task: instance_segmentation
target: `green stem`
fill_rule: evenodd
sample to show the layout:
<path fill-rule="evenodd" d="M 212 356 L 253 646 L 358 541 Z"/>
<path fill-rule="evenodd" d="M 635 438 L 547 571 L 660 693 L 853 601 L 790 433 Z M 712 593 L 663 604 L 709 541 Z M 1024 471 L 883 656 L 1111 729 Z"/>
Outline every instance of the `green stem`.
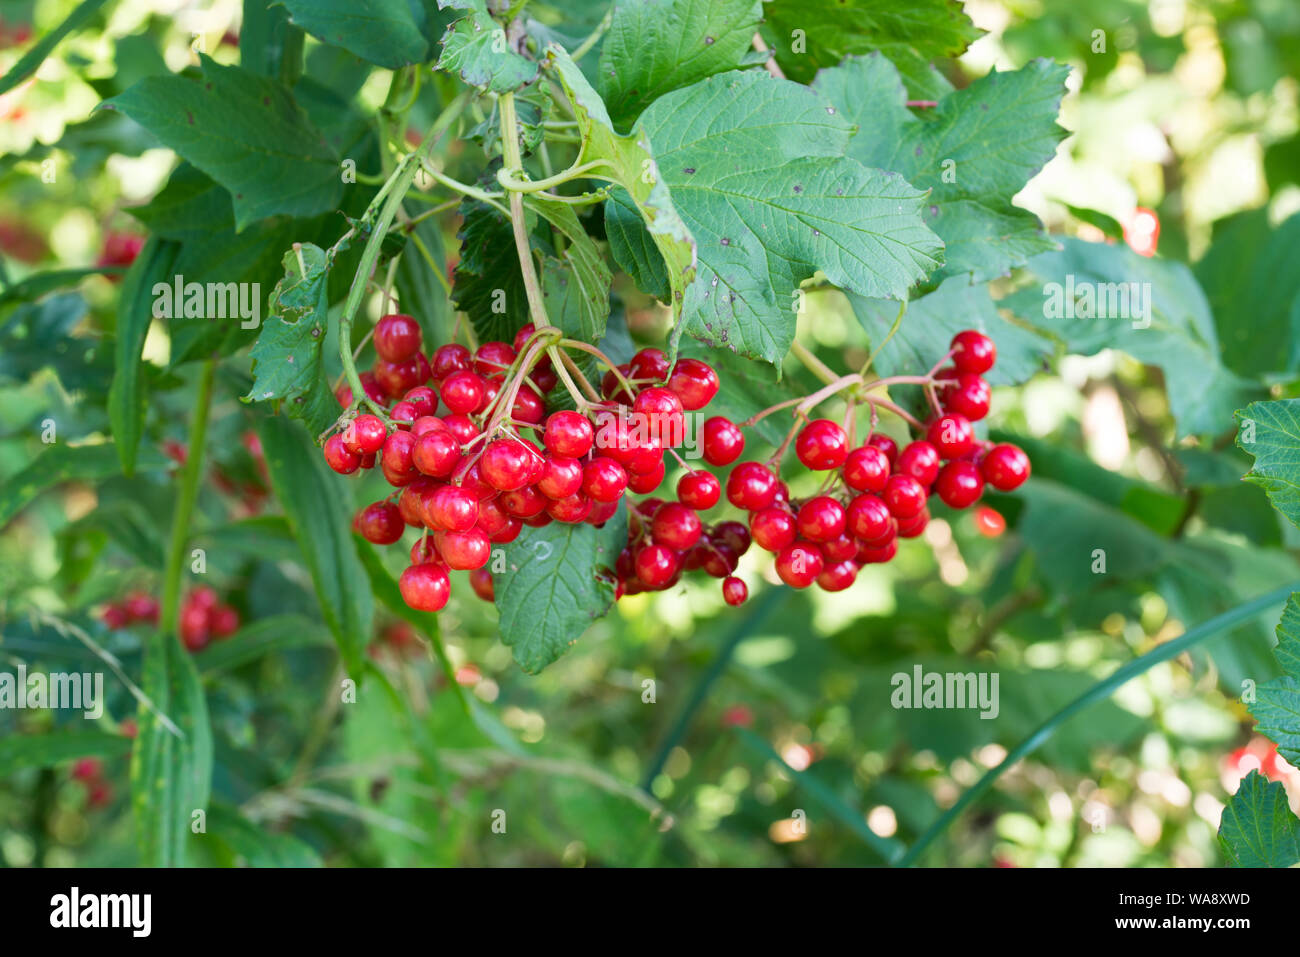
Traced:
<path fill-rule="evenodd" d="M 824 383 L 828 385 L 842 378 L 827 366 L 806 347 L 796 340 L 791 343 L 791 353 L 811 371 Z"/>
<path fill-rule="evenodd" d="M 202 470 L 202 462 L 213 383 L 215 377 L 216 359 L 209 359 L 202 365 L 193 420 L 189 432 L 186 463 L 181 472 L 179 492 L 175 507 L 165 569 L 159 623 L 159 636 L 174 635 L 178 633 L 180 597 L 190 525 L 197 500 Z"/>
<path fill-rule="evenodd" d="M 570 55 L 572 60 L 576 63 L 592 49 L 608 29 L 612 21 L 613 11 L 612 5 L 595 29 Z"/>
<path fill-rule="evenodd" d="M 546 311 L 528 240 L 522 193 L 510 188 L 509 193 L 510 213 L 530 314 L 537 330 L 550 325 Z M 499 99 L 498 104 L 500 112 L 502 145 L 506 171 L 512 174 L 522 171 L 522 159 L 519 146 L 518 123 L 513 93 L 504 93 Z"/>
<path fill-rule="evenodd" d="M 912 866 L 934 839 L 944 832 L 963 811 L 985 793 L 1006 770 L 1032 753 L 1052 737 L 1066 721 L 1097 702 L 1107 699 L 1121 686 L 1160 663 L 1172 659 L 1205 639 L 1244 622 L 1270 607 L 1281 603 L 1300 586 L 1298 581 L 1263 594 L 1193 628 L 1178 638 L 1162 644 L 1118 669 L 1107 678 L 1097 683 L 1046 721 L 1007 754 L 1003 761 L 988 771 L 951 806 L 895 863 L 899 866 Z"/>
<path fill-rule="evenodd" d="M 582 164 L 573 166 L 551 176 L 538 180 L 525 180 L 514 177 L 509 169 L 504 167 L 497 172 L 497 180 L 505 190 L 519 192 L 539 192 L 584 176 L 589 171 L 610 164 L 604 160 L 596 160 Z"/>

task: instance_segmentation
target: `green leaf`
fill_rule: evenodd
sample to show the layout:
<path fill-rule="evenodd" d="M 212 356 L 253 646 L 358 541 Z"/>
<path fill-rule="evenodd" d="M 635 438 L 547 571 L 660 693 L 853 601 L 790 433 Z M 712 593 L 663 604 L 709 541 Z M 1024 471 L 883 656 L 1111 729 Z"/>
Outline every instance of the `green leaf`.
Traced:
<path fill-rule="evenodd" d="M 205 809 L 210 795 L 213 760 L 213 741 L 206 702 L 194 662 L 175 636 L 156 632 L 146 649 L 141 688 L 154 707 L 141 705 L 131 763 L 131 794 L 142 866 L 158 867 L 185 866 L 194 812 Z"/>
<path fill-rule="evenodd" d="M 279 213 L 306 217 L 336 208 L 342 195 L 342 181 L 337 156 L 294 99 L 291 90 L 278 81 L 231 66 L 223 66 L 205 56 L 201 58 L 202 80 L 177 75 L 145 78 L 118 96 L 101 104 L 101 108 L 121 110 L 156 136 L 161 142 L 225 187 L 233 198 L 237 230 L 243 230 L 249 223 Z"/>
<path fill-rule="evenodd" d="M 11 733 L 0 739 L 0 778 L 9 779 L 22 769 L 52 767 L 66 761 L 87 757 L 115 759 L 130 753 L 132 745 L 131 739 L 121 735 L 95 731 L 82 730 L 78 731 L 64 731 L 38 735 L 20 735 Z"/>
<path fill-rule="evenodd" d="M 305 868 L 320 868 L 324 865 L 314 848 L 289 833 L 271 832 L 257 826 L 242 815 L 237 808 L 215 801 L 207 814 L 207 835 L 223 844 L 248 867 Z"/>
<path fill-rule="evenodd" d="M 1281 782 L 1270 782 L 1257 771 L 1253 771 L 1243 779 L 1237 792 L 1229 802 L 1223 813 L 1218 832 L 1219 842 L 1229 865 L 1235 867 L 1291 867 L 1300 861 L 1300 819 L 1291 812 L 1286 791 Z"/>
<path fill-rule="evenodd" d="M 373 600 L 350 531 L 351 507 L 342 477 L 330 471 L 319 451 L 301 428 L 279 417 L 266 417 L 257 425 L 274 490 L 284 509 L 292 531 L 301 548 L 303 561 L 310 573 L 326 621 L 338 645 L 347 671 L 358 681 L 364 666 L 364 649 L 372 630 Z"/>
<path fill-rule="evenodd" d="M 604 334 L 610 310 L 610 293 L 612 275 L 598 247 L 586 232 L 572 206 L 542 199 L 530 199 L 527 206 L 545 218 L 565 241 L 558 257 L 544 256 L 541 278 L 543 295 L 550 321 L 570 337 L 593 343 L 597 342 Z"/>
<path fill-rule="evenodd" d="M 513 50 L 503 28 L 486 12 L 475 10 L 451 25 L 442 41 L 442 52 L 435 67 L 458 75 L 466 83 L 497 94 L 511 92 L 537 77 L 538 64 Z"/>
<path fill-rule="evenodd" d="M 607 224 L 612 210 L 618 209 L 632 222 L 639 216 L 664 262 L 669 294 L 665 299 L 673 304 L 675 318 L 681 316 L 686 289 L 695 277 L 696 261 L 695 242 L 675 207 L 651 150 L 650 140 L 640 126 L 629 135 L 620 135 L 615 130 L 604 103 L 575 63 L 561 47 L 552 43 L 547 49 L 546 68 L 552 71 L 564 90 L 576 116 L 581 143 L 577 164 L 604 162 L 602 172 L 620 187 L 606 204 Z M 623 266 L 623 261 L 615 251 L 615 259 Z"/>
<path fill-rule="evenodd" d="M 1213 244 L 1194 268 L 1211 306 L 1222 349 L 1222 360 L 1227 367 L 1249 378 L 1294 373 L 1300 366 L 1300 215 L 1294 215 L 1275 228 L 1270 225 L 1267 209 L 1263 208 L 1235 215 L 1215 227 Z"/>
<path fill-rule="evenodd" d="M 976 281 L 1003 275 L 1035 255 L 1056 248 L 1034 214 L 1012 205 L 1011 199 L 1050 160 L 1067 132 L 1056 123 L 1069 67 L 1037 59 L 1016 72 L 991 72 L 966 88 L 944 96 L 921 118 L 906 108 L 907 93 L 892 63 L 879 54 L 849 59 L 839 66 L 819 73 L 813 86 L 858 127 L 847 153 L 867 166 L 896 171 L 915 187 L 931 191 L 923 219 L 945 242 L 945 267 L 936 278 L 970 273 Z"/>
<path fill-rule="evenodd" d="M 456 236 L 460 241 L 460 256 L 453 278 L 452 298 L 457 309 L 465 313 L 480 341 L 510 341 L 516 331 L 530 321 L 526 292 L 510 221 L 494 208 L 478 200 L 467 198 L 458 207 L 463 222 Z M 533 224 L 526 222 L 531 237 Z"/>
<path fill-rule="evenodd" d="M 1275 743 L 1279 753 L 1291 764 L 1300 766 L 1300 597 L 1294 594 L 1289 599 L 1277 628 L 1278 644 L 1273 653 L 1284 672 L 1282 676 L 1260 684 L 1256 689 L 1256 701 L 1250 705 L 1250 710 L 1257 722 L 1257 731 Z"/>
<path fill-rule="evenodd" d="M 283 0 L 293 23 L 324 42 L 345 49 L 366 61 L 391 69 L 396 69 L 427 60 L 431 51 L 423 34 L 423 12 L 418 5 L 405 0 Z"/>
<path fill-rule="evenodd" d="M 494 572 L 495 601 L 500 613 L 499 629 L 502 642 L 511 648 L 516 661 L 527 673 L 536 674 L 563 655 L 593 621 L 605 615 L 613 602 L 614 588 L 610 570 L 626 542 L 626 510 L 622 507 L 600 530 L 586 523 L 570 524 L 556 522 L 541 528 L 530 529 L 505 547 L 504 570 Z"/>
<path fill-rule="evenodd" d="M 318 647 L 328 643 L 330 639 L 325 628 L 317 622 L 299 615 L 272 615 L 253 622 L 232 635 L 210 644 L 195 656 L 196 664 L 205 679 L 279 652 L 305 647 Z"/>
<path fill-rule="evenodd" d="M 71 32 L 81 29 L 98 11 L 105 0 L 83 0 L 60 25 L 39 39 L 0 80 L 0 95 L 11 90 L 34 73 L 60 42 Z"/>
<path fill-rule="evenodd" d="M 980 34 L 956 0 L 912 0 L 904 5 L 892 0 L 771 0 L 764 5 L 765 35 L 771 43 L 779 64 L 790 79 L 809 83 L 818 69 L 836 65 L 847 55 L 880 51 L 899 67 L 915 96 L 929 95 L 951 87 L 929 64 L 938 58 L 959 56 Z"/>
<path fill-rule="evenodd" d="M 880 376 L 925 374 L 948 349 L 953 336 L 962 329 L 975 328 L 989 335 L 997 345 L 997 363 L 984 376 L 992 385 L 1014 385 L 1023 383 L 1045 368 L 1047 361 L 1055 351 L 1055 344 L 1037 333 L 1004 319 L 999 313 L 986 284 L 970 285 L 963 277 L 951 277 L 933 291 L 909 303 L 897 331 L 881 348 L 874 362 L 874 369 Z M 898 303 L 849 295 L 849 301 L 874 348 L 885 339 L 898 316 Z"/>
<path fill-rule="evenodd" d="M 712 345 L 775 363 L 783 358 L 794 338 L 796 289 L 819 270 L 835 285 L 869 297 L 902 298 L 941 261 L 942 244 L 920 219 L 924 195 L 894 173 L 868 168 L 844 156 L 853 127 L 832 105 L 810 89 L 758 72 L 733 72 L 712 77 L 658 99 L 637 122 L 653 144 L 659 171 L 698 248 L 698 278 L 685 292 L 685 332 Z M 630 215 L 617 196 L 607 206 L 607 219 Z M 614 256 L 621 264 L 625 257 L 615 244 Z M 610 228 L 611 244 L 620 233 Z"/>
<path fill-rule="evenodd" d="M 255 381 L 244 401 L 273 401 L 284 404 L 290 418 L 303 420 L 312 435 L 320 434 L 337 419 L 340 409 L 323 370 L 322 349 L 328 329 L 328 281 L 334 255 L 310 243 L 285 253 L 283 260 L 285 275 L 272 293 L 267 319 L 251 352 Z"/>
<path fill-rule="evenodd" d="M 31 503 L 39 493 L 61 482 L 72 480 L 88 481 L 102 479 L 121 473 L 118 453 L 111 442 L 98 445 L 71 446 L 59 444 L 50 446 L 16 474 L 5 477 L 0 488 L 0 529 L 20 510 Z M 170 467 L 170 461 L 156 451 L 149 450 L 136 461 L 141 470 L 156 470 Z"/>
<path fill-rule="evenodd" d="M 88 304 L 80 293 L 68 291 L 17 307 L 0 328 L 0 379 L 29 380 L 44 368 L 53 370 L 63 388 L 97 404 L 102 403 L 111 383 L 112 369 L 111 344 L 76 332 L 88 313 Z"/>
<path fill-rule="evenodd" d="M 1243 479 L 1264 488 L 1274 508 L 1294 525 L 1300 526 L 1300 398 L 1254 403 L 1236 413 L 1239 422 L 1237 445 L 1254 457 L 1254 464 Z"/>
<path fill-rule="evenodd" d="M 153 288 L 156 283 L 169 281 L 178 246 L 151 236 L 128 272 L 118 302 L 114 363 L 114 376 L 108 399 L 108 410 L 110 425 L 124 474 L 133 475 L 138 446 L 143 431 L 147 402 L 147 383 L 143 368 L 142 351 L 152 319 Z"/>
<path fill-rule="evenodd" d="M 763 13 L 760 0 L 616 0 L 597 68 L 597 88 L 616 127 L 626 128 L 658 97 L 712 75 L 744 66 L 750 57 L 752 41 Z"/>
<path fill-rule="evenodd" d="M 1089 355 L 1113 348 L 1161 369 L 1179 435 L 1223 432 L 1231 425 L 1231 412 L 1258 396 L 1261 389 L 1222 366 L 1215 327 L 1204 294 L 1189 269 L 1181 263 L 1139 256 L 1123 245 L 1096 243 L 1061 237 L 1062 250 L 1037 256 L 1026 266 L 1035 282 L 998 302 L 1032 327 L 1055 336 L 1070 354 Z"/>
<path fill-rule="evenodd" d="M 399 301 L 404 311 L 414 316 L 420 322 L 426 342 L 442 342 L 450 340 L 454 315 L 444 283 L 446 256 L 442 232 L 436 220 L 426 219 L 417 224 L 407 235 L 409 245 L 399 260 L 395 284 Z M 433 260 L 432 266 L 425 257 L 424 252 Z"/>

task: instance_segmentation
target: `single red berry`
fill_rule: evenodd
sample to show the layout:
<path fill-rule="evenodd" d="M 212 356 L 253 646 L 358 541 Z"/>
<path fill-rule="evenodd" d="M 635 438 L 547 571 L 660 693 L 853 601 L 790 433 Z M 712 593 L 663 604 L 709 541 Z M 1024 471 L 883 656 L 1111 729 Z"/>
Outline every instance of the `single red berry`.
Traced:
<path fill-rule="evenodd" d="M 628 472 L 628 490 L 636 494 L 648 494 L 658 489 L 667 473 L 663 462 L 659 461 L 652 470 L 645 472 Z"/>
<path fill-rule="evenodd" d="M 827 592 L 837 592 L 845 590 L 855 582 L 858 571 L 858 565 L 853 560 L 844 560 L 826 566 L 822 572 L 817 576 L 816 582 L 821 589 Z"/>
<path fill-rule="evenodd" d="M 459 371 L 451 373 L 441 384 L 441 394 L 443 403 L 454 413 L 469 414 L 477 411 L 484 401 L 486 394 L 486 384 L 480 375 L 469 371 Z"/>
<path fill-rule="evenodd" d="M 432 377 L 440 383 L 455 372 L 472 370 L 473 364 L 473 357 L 468 348 L 460 344 L 450 343 L 441 346 L 434 352 L 431 363 Z"/>
<path fill-rule="evenodd" d="M 576 459 L 557 455 L 551 455 L 546 458 L 543 474 L 537 483 L 538 490 L 547 497 L 554 500 L 564 499 L 575 494 L 581 489 L 583 478 L 583 467 L 581 462 Z"/>
<path fill-rule="evenodd" d="M 412 454 L 417 439 L 408 432 L 398 431 L 387 436 L 382 449 L 382 463 L 387 478 L 390 472 L 398 476 L 409 475 L 413 474 L 415 470 Z"/>
<path fill-rule="evenodd" d="M 429 564 L 445 565 L 433 539 L 426 534 L 413 545 L 409 553 L 410 560 L 412 565 Z"/>
<path fill-rule="evenodd" d="M 544 420 L 546 412 L 546 405 L 544 399 L 530 386 L 526 384 L 518 391 L 511 415 L 515 420 L 533 425 L 539 424 Z"/>
<path fill-rule="evenodd" d="M 456 532 L 465 531 L 475 526 L 479 516 L 479 500 L 473 492 L 454 485 L 441 485 L 426 498 L 422 498 L 426 522 L 431 528 Z"/>
<path fill-rule="evenodd" d="M 149 622 L 157 623 L 160 607 L 158 599 L 153 596 L 143 592 L 133 592 L 127 596 L 123 607 L 132 621 Z"/>
<path fill-rule="evenodd" d="M 954 350 L 953 363 L 960 372 L 979 374 L 986 372 L 994 365 L 996 357 L 996 347 L 990 338 L 975 330 L 965 330 L 956 334 L 951 341 L 950 348 Z"/>
<path fill-rule="evenodd" d="M 469 415 L 462 413 L 445 416 L 442 420 L 447 429 L 456 439 L 461 446 L 467 445 L 481 433 Z"/>
<path fill-rule="evenodd" d="M 522 530 L 522 520 L 512 516 L 510 516 L 505 526 L 490 536 L 490 542 L 497 544 L 506 544 L 512 542 L 518 537 Z"/>
<path fill-rule="evenodd" d="M 723 579 L 722 588 L 723 599 L 728 605 L 738 606 L 744 603 L 748 597 L 748 589 L 746 584 L 742 579 L 732 576 Z"/>
<path fill-rule="evenodd" d="M 754 542 L 767 551 L 778 552 L 794 542 L 797 535 L 795 518 L 782 507 L 771 506 L 753 513 L 750 518 L 750 530 Z"/>
<path fill-rule="evenodd" d="M 828 563 L 832 563 L 850 560 L 856 557 L 858 546 L 856 539 L 846 534 L 821 544 L 820 546 Z"/>
<path fill-rule="evenodd" d="M 414 406 L 423 414 L 431 415 L 435 414 L 438 402 L 437 391 L 431 387 L 422 385 L 409 390 L 403 398 L 404 402 Z"/>
<path fill-rule="evenodd" d="M 891 466 L 895 462 L 898 452 L 898 447 L 896 442 L 888 436 L 881 433 L 876 433 L 869 437 L 868 441 L 868 445 L 878 449 L 885 454 Z"/>
<path fill-rule="evenodd" d="M 419 436 L 412 449 L 412 462 L 419 471 L 426 475 L 441 478 L 449 476 L 461 459 L 460 445 L 450 432 L 434 430 Z"/>
<path fill-rule="evenodd" d="M 954 459 L 959 458 L 972 450 L 975 444 L 975 438 L 973 428 L 970 422 L 965 416 L 955 413 L 947 413 L 935 419 L 928 427 L 927 438 L 943 459 Z"/>
<path fill-rule="evenodd" d="M 924 486 L 928 487 L 933 484 L 939 472 L 941 464 L 940 452 L 929 441 L 919 440 L 909 444 L 900 452 L 896 462 L 896 471 L 901 474 L 910 475 Z"/>
<path fill-rule="evenodd" d="M 356 472 L 361 464 L 361 457 L 347 449 L 342 434 L 336 433 L 328 438 L 324 445 L 324 458 L 331 469 L 340 474 L 351 474 Z"/>
<path fill-rule="evenodd" d="M 547 449 L 554 454 L 570 458 L 581 458 L 591 450 L 594 439 L 594 431 L 591 420 L 577 412 L 564 410 L 553 413 L 547 418 L 543 441 Z"/>
<path fill-rule="evenodd" d="M 882 497 L 891 514 L 900 520 L 912 517 L 920 513 L 925 506 L 927 495 L 925 487 L 910 475 L 893 474 L 888 481 Z"/>
<path fill-rule="evenodd" d="M 630 378 L 658 382 L 662 381 L 667 377 L 670 367 L 667 357 L 663 351 L 656 348 L 644 348 L 637 352 L 628 363 Z"/>
<path fill-rule="evenodd" d="M 864 494 L 856 497 L 851 501 L 847 510 L 846 530 L 857 539 L 866 542 L 877 540 L 893 532 L 893 517 L 889 508 L 883 500 L 871 494 Z"/>
<path fill-rule="evenodd" d="M 702 550 L 701 566 L 708 575 L 715 578 L 724 578 L 734 573 L 739 565 L 739 556 L 729 545 L 719 542 L 700 542 L 693 551 L 697 549 Z"/>
<path fill-rule="evenodd" d="M 512 491 L 523 487 L 528 484 L 533 465 L 533 452 L 519 440 L 505 438 L 493 440 L 485 448 L 479 461 L 479 466 L 484 480 L 497 489 L 504 491 Z"/>
<path fill-rule="evenodd" d="M 705 421 L 703 428 L 702 453 L 706 462 L 716 467 L 729 465 L 742 455 L 745 444 L 744 432 L 726 417 L 714 416 Z"/>
<path fill-rule="evenodd" d="M 207 645 L 210 639 L 210 613 L 211 609 L 193 604 L 189 604 L 182 608 L 179 621 L 179 637 L 186 648 L 193 652 L 197 652 Z"/>
<path fill-rule="evenodd" d="M 1005 518 L 997 511 L 987 506 L 982 506 L 974 512 L 977 531 L 981 534 L 989 538 L 997 537 L 1003 534 L 1006 528 Z"/>
<path fill-rule="evenodd" d="M 583 492 L 592 499 L 598 502 L 616 502 L 622 495 L 628 483 L 627 472 L 619 463 L 608 457 L 598 456 L 587 462 L 584 467 Z"/>
<path fill-rule="evenodd" d="M 501 506 L 498 498 L 479 500 L 474 496 L 478 505 L 478 518 L 475 525 L 491 537 L 507 526 L 511 518 Z"/>
<path fill-rule="evenodd" d="M 983 494 L 984 482 L 979 466 L 967 461 L 953 461 L 944 466 L 935 483 L 935 491 L 943 502 L 953 508 L 962 509 L 974 503 Z"/>
<path fill-rule="evenodd" d="M 929 523 L 931 517 L 928 507 L 916 515 L 906 519 L 898 520 L 897 536 L 901 538 L 914 538 L 920 535 Z"/>
<path fill-rule="evenodd" d="M 825 563 L 823 554 L 815 544 L 804 542 L 796 542 L 780 551 L 776 559 L 775 566 L 779 577 L 788 585 L 795 588 L 806 588 L 820 575 L 824 568 Z"/>
<path fill-rule="evenodd" d="M 459 466 L 453 478 L 458 478 L 460 486 L 475 493 L 480 501 L 496 497 L 500 492 L 483 478 L 478 461 L 474 462 L 461 473 Z"/>
<path fill-rule="evenodd" d="M 841 503 L 828 496 L 818 496 L 805 503 L 800 509 L 796 518 L 796 526 L 799 534 L 804 538 L 817 543 L 825 542 L 838 538 L 843 534 L 846 524 L 846 513 Z"/>
<path fill-rule="evenodd" d="M 119 630 L 128 626 L 131 621 L 131 617 L 124 606 L 114 603 L 110 603 L 100 612 L 100 620 L 111 630 Z"/>
<path fill-rule="evenodd" d="M 601 389 L 602 395 L 607 399 L 618 404 L 630 406 L 633 401 L 633 397 L 622 385 L 614 370 L 607 370 L 602 378 Z M 619 373 L 626 379 L 629 374 L 629 367 L 626 363 L 617 367 Z"/>
<path fill-rule="evenodd" d="M 716 394 L 720 386 L 718 375 L 711 366 L 699 360 L 687 358 L 678 361 L 668 381 L 668 389 L 678 395 L 685 410 L 694 411 L 705 407 Z"/>
<path fill-rule="evenodd" d="M 469 580 L 472 588 L 477 596 L 484 601 L 490 602 L 494 601 L 494 582 L 492 574 L 489 568 L 486 567 L 470 571 Z"/>
<path fill-rule="evenodd" d="M 358 531 L 366 540 L 376 544 L 386 545 L 394 543 L 401 538 L 405 530 L 405 525 L 398 507 L 390 502 L 377 502 L 365 507 L 358 515 L 356 525 Z"/>
<path fill-rule="evenodd" d="M 685 436 L 685 418 L 682 401 L 677 394 L 666 388 L 650 387 L 637 394 L 633 404 L 634 422 L 646 435 L 656 440 L 661 447 L 675 447 L 681 445 Z"/>
<path fill-rule="evenodd" d="M 211 634 L 213 638 L 224 638 L 234 634 L 239 629 L 241 620 L 237 610 L 231 606 L 222 604 L 212 610 L 209 617 Z"/>
<path fill-rule="evenodd" d="M 513 491 L 504 492 L 498 497 L 502 507 L 508 514 L 523 520 L 535 518 L 543 512 L 551 500 L 541 493 L 536 487 L 529 485 Z"/>
<path fill-rule="evenodd" d="M 706 511 L 717 505 L 721 496 L 721 484 L 714 474 L 703 471 L 691 471 L 682 476 L 677 483 L 677 494 L 680 501 L 688 507 L 697 511 Z"/>
<path fill-rule="evenodd" d="M 435 431 L 451 432 L 445 422 L 436 416 L 424 414 L 414 419 L 409 430 L 412 436 L 416 439 L 428 432 Z"/>
<path fill-rule="evenodd" d="M 991 391 L 987 382 L 978 375 L 970 373 L 960 373 L 953 384 L 941 388 L 940 394 L 945 410 L 963 415 L 971 421 L 977 421 L 984 418 L 990 409 Z"/>
<path fill-rule="evenodd" d="M 667 587 L 679 571 L 680 562 L 676 552 L 662 545 L 652 544 L 640 550 L 635 557 L 635 567 L 638 578 L 647 589 L 655 590 Z"/>
<path fill-rule="evenodd" d="M 995 446 L 985 455 L 981 464 L 981 468 L 984 479 L 995 488 L 1001 491 L 1010 491 L 1020 486 L 1031 475 L 1031 466 L 1029 458 L 1023 450 L 1012 444 L 1001 444 Z"/>
<path fill-rule="evenodd" d="M 437 564 L 419 564 L 406 567 L 399 579 L 399 590 L 406 604 L 415 610 L 434 612 L 441 610 L 446 605 L 450 595 L 450 581 L 446 569 Z"/>
<path fill-rule="evenodd" d="M 484 377 L 489 377 L 502 375 L 514 361 L 517 355 L 515 349 L 503 342 L 484 342 L 477 350 L 474 355 L 474 370 Z"/>
<path fill-rule="evenodd" d="M 90 757 L 78 759 L 72 766 L 70 775 L 73 780 L 88 782 L 100 779 L 103 774 L 103 763 L 101 759 Z"/>
<path fill-rule="evenodd" d="M 397 502 L 400 515 L 406 525 L 416 527 L 425 527 L 424 512 L 421 502 L 424 495 L 432 486 L 432 480 L 421 476 L 408 483 L 399 497 Z"/>
<path fill-rule="evenodd" d="M 684 551 L 694 546 L 700 539 L 702 532 L 702 524 L 696 512 L 686 505 L 676 502 L 666 504 L 658 510 L 651 524 L 651 531 L 654 542 L 679 551 Z"/>
<path fill-rule="evenodd" d="M 409 430 L 413 421 L 420 415 L 420 408 L 413 403 L 402 401 L 395 404 L 392 409 L 390 415 L 396 424 L 398 429 Z"/>
<path fill-rule="evenodd" d="M 387 395 L 397 396 L 402 395 L 411 389 L 428 381 L 431 375 L 428 362 L 423 355 L 417 352 L 411 357 L 400 362 L 389 362 L 381 358 L 377 360 L 373 368 L 375 380 Z"/>
<path fill-rule="evenodd" d="M 849 449 L 848 437 L 843 428 L 828 419 L 818 419 L 807 424 L 799 433 L 795 444 L 796 454 L 805 467 L 814 470 L 826 470 L 838 468 L 845 463 Z"/>
<path fill-rule="evenodd" d="M 852 450 L 848 453 L 842 470 L 845 484 L 856 491 L 878 493 L 882 491 L 891 471 L 891 463 L 889 457 L 881 450 L 875 446 L 867 445 Z"/>
<path fill-rule="evenodd" d="M 565 498 L 549 501 L 546 507 L 547 514 L 556 521 L 569 524 L 575 524 L 583 521 L 592 513 L 593 503 L 589 497 L 579 492 Z"/>
<path fill-rule="evenodd" d="M 349 423 L 342 434 L 345 448 L 357 455 L 365 455 L 377 452 L 383 447 L 387 434 L 387 429 L 382 419 L 369 413 L 358 416 Z"/>
<path fill-rule="evenodd" d="M 729 502 L 739 508 L 752 511 L 769 507 L 777 497 L 778 481 L 775 475 L 765 466 L 756 462 L 745 462 L 734 468 L 727 480 L 727 497 Z"/>
<path fill-rule="evenodd" d="M 898 545 L 896 538 L 891 538 L 885 544 L 878 546 L 865 546 L 859 550 L 857 561 L 862 564 L 887 563 L 896 556 Z"/>
<path fill-rule="evenodd" d="M 484 567 L 490 559 L 491 544 L 489 538 L 481 529 L 471 528 L 463 532 L 439 531 L 434 532 L 434 539 L 439 552 L 450 569 L 467 570 Z"/>
<path fill-rule="evenodd" d="M 416 320 L 412 316 L 401 314 L 390 314 L 381 318 L 374 328 L 374 342 L 376 351 L 381 358 L 392 363 L 399 363 L 410 358 L 419 350 L 421 343 L 421 330 Z"/>
<path fill-rule="evenodd" d="M 749 529 L 743 524 L 737 521 L 725 521 L 717 524 L 709 535 L 712 542 L 725 544 L 738 555 L 742 555 L 748 552 L 752 542 Z"/>

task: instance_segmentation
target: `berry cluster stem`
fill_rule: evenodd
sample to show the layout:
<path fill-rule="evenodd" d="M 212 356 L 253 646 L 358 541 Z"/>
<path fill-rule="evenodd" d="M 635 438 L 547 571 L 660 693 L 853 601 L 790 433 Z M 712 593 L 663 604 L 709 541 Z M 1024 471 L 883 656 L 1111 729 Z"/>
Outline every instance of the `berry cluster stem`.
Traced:
<path fill-rule="evenodd" d="M 510 215 L 531 317 L 536 328 L 540 330 L 550 325 L 543 299 L 527 234 L 522 193 L 514 188 L 506 187 L 509 198 Z M 522 169 L 522 158 L 519 147 L 519 128 L 513 93 L 508 92 L 500 96 L 498 103 L 500 113 L 502 146 L 505 164 L 504 170 L 513 179 Z"/>

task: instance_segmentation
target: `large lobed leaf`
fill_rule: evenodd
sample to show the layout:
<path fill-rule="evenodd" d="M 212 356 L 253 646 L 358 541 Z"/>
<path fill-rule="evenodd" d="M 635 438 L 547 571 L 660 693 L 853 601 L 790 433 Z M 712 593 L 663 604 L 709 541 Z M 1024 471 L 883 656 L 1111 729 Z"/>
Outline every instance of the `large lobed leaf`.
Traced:
<path fill-rule="evenodd" d="M 423 61 L 429 58 L 429 45 L 424 34 L 425 10 L 410 0 L 283 0 L 291 21 L 324 42 L 338 46 L 369 62 L 392 69 Z"/>
<path fill-rule="evenodd" d="M 1235 867 L 1291 867 L 1300 861 L 1300 820 L 1291 812 L 1286 791 L 1281 782 L 1269 782 L 1260 773 L 1252 771 L 1243 781 L 1223 812 L 1218 833 L 1220 845 L 1229 864 Z"/>

